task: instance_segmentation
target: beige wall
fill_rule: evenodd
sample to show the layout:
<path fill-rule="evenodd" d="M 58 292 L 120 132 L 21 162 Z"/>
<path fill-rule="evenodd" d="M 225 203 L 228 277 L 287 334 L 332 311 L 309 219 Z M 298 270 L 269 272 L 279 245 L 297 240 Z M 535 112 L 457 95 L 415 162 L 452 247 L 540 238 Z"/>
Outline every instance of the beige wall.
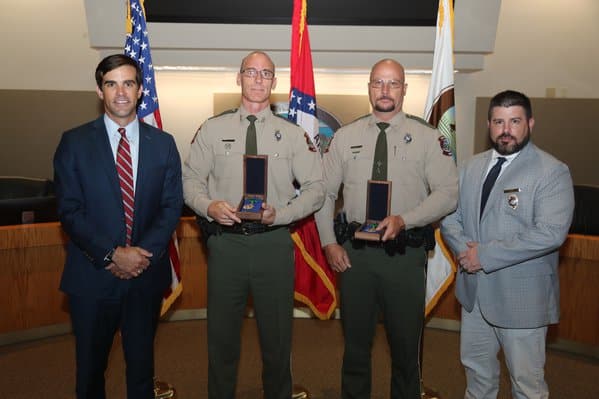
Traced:
<path fill-rule="evenodd" d="M 594 98 L 599 90 L 599 79 L 595 78 L 599 67 L 599 54 L 597 42 L 599 35 L 599 3 L 595 0 L 571 0 L 567 5 L 561 2 L 505 0 L 501 2 L 494 52 L 484 57 L 483 71 L 456 74 L 458 157 L 460 162 L 472 155 L 475 130 L 475 97 L 487 97 L 508 87 L 523 91 L 533 97 L 544 97 L 548 88 L 556 88 L 557 95 L 572 98 Z M 93 91 L 94 86 L 92 74 L 99 57 L 98 51 L 89 47 L 84 0 L 41 1 L 0 0 L 0 51 L 3 61 L 0 77 L 0 89 Z M 157 82 L 165 128 L 174 134 L 183 156 L 187 153 L 188 144 L 201 121 L 212 115 L 212 94 L 218 92 L 237 92 L 233 72 L 158 72 Z M 361 69 L 348 74 L 339 71 L 316 72 L 316 92 L 324 94 L 364 94 L 366 90 L 367 70 Z M 406 108 L 408 112 L 421 115 L 428 85 L 428 75 L 413 75 L 408 77 L 409 87 Z M 288 92 L 288 73 L 280 73 L 277 93 Z M 0 151 L 9 151 L 12 144 L 7 143 L 4 136 L 0 138 Z M 0 112 L 5 118 L 7 110 L 3 108 Z M 576 116 L 564 114 L 565 119 Z M 26 108 L 17 112 L 28 113 Z"/>
<path fill-rule="evenodd" d="M 599 26 L 596 22 L 599 18 L 599 2 L 595 0 L 573 0 L 566 2 L 535 0 L 503 0 L 501 7 L 494 53 L 486 57 L 484 71 L 456 76 L 457 115 L 458 137 L 458 156 L 462 161 L 473 153 L 473 136 L 487 133 L 474 130 L 476 97 L 489 97 L 502 90 L 510 88 L 525 92 L 531 97 L 546 97 L 546 88 L 558 88 L 558 95 L 574 98 L 599 98 L 599 80 L 596 75 L 599 70 Z M 563 115 L 564 118 L 576 118 L 576 115 Z M 587 134 L 599 134 L 596 129 Z M 540 135 L 544 133 L 537 129 L 535 134 Z M 588 167 L 597 169 L 594 164 Z"/>
<path fill-rule="evenodd" d="M 55 90 L 93 90 L 94 86 L 90 76 L 99 60 L 98 52 L 90 48 L 83 0 L 30 0 L 26 1 L 16 0 L 0 0 L 0 54 L 2 54 L 2 63 L 0 69 L 0 89 Z"/>

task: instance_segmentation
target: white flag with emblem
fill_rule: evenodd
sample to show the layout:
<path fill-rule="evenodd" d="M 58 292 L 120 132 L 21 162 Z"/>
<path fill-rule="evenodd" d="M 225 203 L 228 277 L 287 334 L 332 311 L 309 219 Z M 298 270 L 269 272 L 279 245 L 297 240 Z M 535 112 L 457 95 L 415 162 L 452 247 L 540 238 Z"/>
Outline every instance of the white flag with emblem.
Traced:
<path fill-rule="evenodd" d="M 456 160 L 455 108 L 454 103 L 454 80 L 453 39 L 454 16 L 452 0 L 440 0 L 437 19 L 436 36 L 431 82 L 425 107 L 425 119 L 439 130 L 443 137 L 443 149 Z M 426 306 L 425 315 L 429 314 L 455 278 L 456 267 L 451 253 L 442 239 L 438 228 L 435 235 L 437 245 L 429 258 L 426 285 Z"/>

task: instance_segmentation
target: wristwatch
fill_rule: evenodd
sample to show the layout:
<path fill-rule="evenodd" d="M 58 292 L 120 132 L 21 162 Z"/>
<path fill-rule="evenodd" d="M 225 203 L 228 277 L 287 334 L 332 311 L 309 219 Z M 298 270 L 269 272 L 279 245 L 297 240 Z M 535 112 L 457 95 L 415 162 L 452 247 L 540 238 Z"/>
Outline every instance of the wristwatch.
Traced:
<path fill-rule="evenodd" d="M 115 251 L 116 253 L 116 247 L 114 247 L 106 254 L 103 260 L 108 264 L 112 263 L 113 261 L 112 256 L 113 258 Z"/>

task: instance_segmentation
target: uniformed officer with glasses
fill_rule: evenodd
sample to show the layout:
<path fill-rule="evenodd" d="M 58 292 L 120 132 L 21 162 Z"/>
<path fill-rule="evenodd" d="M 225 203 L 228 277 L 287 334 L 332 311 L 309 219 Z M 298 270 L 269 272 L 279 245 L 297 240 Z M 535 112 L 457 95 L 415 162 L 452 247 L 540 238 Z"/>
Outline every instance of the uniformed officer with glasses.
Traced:
<path fill-rule="evenodd" d="M 192 142 L 190 152 L 182 170 L 185 203 L 198 214 L 203 234 L 212 234 L 207 241 L 208 255 L 208 349 L 209 364 L 208 391 L 210 399 L 234 399 L 240 351 L 240 332 L 248 295 L 251 294 L 259 333 L 263 364 L 262 379 L 265 399 L 290 399 L 292 395 L 290 363 L 294 282 L 294 253 L 288 225 L 318 210 L 324 202 L 324 186 L 320 156 L 300 127 L 271 112 L 269 96 L 276 85 L 275 68 L 269 56 L 263 52 L 256 51 L 243 58 L 236 82 L 241 88 L 241 103 L 238 109 L 227 111 L 204 122 Z M 237 217 L 236 211 L 243 194 L 243 155 L 267 155 L 267 200 L 262 206 L 262 220 L 248 222 Z M 294 184 L 295 180 L 300 186 L 298 195 Z"/>

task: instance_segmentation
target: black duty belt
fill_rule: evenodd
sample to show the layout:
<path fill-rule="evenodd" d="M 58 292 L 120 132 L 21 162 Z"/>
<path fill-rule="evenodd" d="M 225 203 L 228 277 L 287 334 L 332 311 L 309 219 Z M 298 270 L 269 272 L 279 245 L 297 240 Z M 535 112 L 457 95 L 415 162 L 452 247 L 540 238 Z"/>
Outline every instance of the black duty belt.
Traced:
<path fill-rule="evenodd" d="M 401 230 L 397 237 L 391 240 L 378 242 L 352 239 L 352 248 L 357 249 L 364 248 L 365 246 L 383 249 L 389 256 L 394 256 L 395 254 L 404 255 L 406 251 L 406 247 L 415 248 L 419 248 L 423 247 L 428 250 L 430 249 L 427 242 L 430 238 L 427 239 L 426 232 L 428 229 L 432 232 L 432 228 L 428 227 L 429 228 L 415 228 L 407 230 Z M 432 239 L 434 243 L 434 235 Z"/>
<path fill-rule="evenodd" d="M 422 247 L 425 243 L 425 237 L 423 233 L 421 228 L 415 228 L 407 230 L 402 230 L 396 240 L 403 242 L 405 246 L 414 248 L 418 248 Z M 371 241 L 363 240 L 363 244 L 366 246 L 378 248 L 385 248 L 385 242 L 381 241 Z"/>
<path fill-rule="evenodd" d="M 271 226 L 259 223 L 253 222 L 243 222 L 241 223 L 237 223 L 231 226 L 220 225 L 219 227 L 223 233 L 236 234 L 245 235 L 249 236 L 250 235 L 259 234 L 276 230 L 287 226 L 283 225 Z"/>

